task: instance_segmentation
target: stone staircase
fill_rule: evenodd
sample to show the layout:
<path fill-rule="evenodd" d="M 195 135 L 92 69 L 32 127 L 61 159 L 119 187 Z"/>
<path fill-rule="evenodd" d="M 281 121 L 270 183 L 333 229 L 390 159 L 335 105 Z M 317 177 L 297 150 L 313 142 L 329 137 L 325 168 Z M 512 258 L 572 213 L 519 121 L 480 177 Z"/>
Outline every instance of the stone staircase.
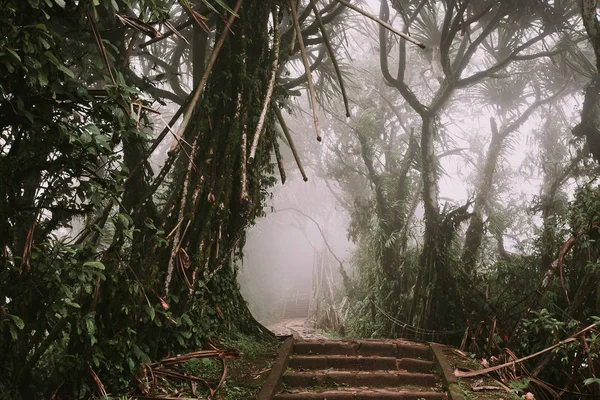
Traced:
<path fill-rule="evenodd" d="M 286 300 L 284 304 L 282 317 L 283 319 L 300 318 L 307 318 L 309 313 L 311 295 L 309 292 L 301 291 L 296 291 L 293 297 Z"/>
<path fill-rule="evenodd" d="M 271 397 L 265 396 L 261 398 L 284 400 L 395 400 L 448 399 L 447 395 L 442 391 L 440 379 L 432 372 L 434 365 L 432 352 L 428 344 L 398 340 L 362 340 L 323 341 L 295 341 L 289 346 L 287 368 L 283 367 L 278 393 Z"/>

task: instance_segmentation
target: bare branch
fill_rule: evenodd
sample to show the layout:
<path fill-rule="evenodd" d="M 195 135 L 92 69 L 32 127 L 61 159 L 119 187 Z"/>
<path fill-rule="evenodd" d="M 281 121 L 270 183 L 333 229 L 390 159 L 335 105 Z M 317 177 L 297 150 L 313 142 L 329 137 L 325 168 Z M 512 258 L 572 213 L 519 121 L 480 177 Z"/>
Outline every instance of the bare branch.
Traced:
<path fill-rule="evenodd" d="M 365 11 L 354 5 L 345 0 L 335 0 L 351 9 L 376 22 L 380 25 L 391 31 L 402 38 L 418 46 L 422 49 L 426 49 L 425 45 L 402 32 L 398 30 L 392 26 L 388 23 Z M 382 2 L 387 2 L 387 0 L 382 0 Z"/>

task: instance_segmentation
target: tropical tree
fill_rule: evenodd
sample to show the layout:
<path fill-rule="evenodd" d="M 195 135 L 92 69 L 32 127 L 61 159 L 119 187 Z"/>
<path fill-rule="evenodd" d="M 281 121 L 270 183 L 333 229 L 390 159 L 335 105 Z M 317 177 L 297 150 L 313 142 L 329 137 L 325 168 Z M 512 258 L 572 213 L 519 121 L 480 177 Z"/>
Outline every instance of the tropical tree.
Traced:
<path fill-rule="evenodd" d="M 419 313 L 421 325 L 427 328 L 451 323 L 438 318 L 441 315 L 453 315 L 459 309 L 449 299 L 456 298 L 454 278 L 448 264 L 448 243 L 440 239 L 440 232 L 451 238 L 461 221 L 470 218 L 465 209 L 458 209 L 444 216 L 440 210 L 438 185 L 439 165 L 435 139 L 441 135 L 439 121 L 450 100 L 460 91 L 486 81 L 500 79 L 514 71 L 517 65 L 563 52 L 564 45 L 574 42 L 565 29 L 576 10 L 567 2 L 556 2 L 552 5 L 515 2 L 460 2 L 449 1 L 442 4 L 426 2 L 392 3 L 403 23 L 403 29 L 422 41 L 432 51 L 428 55 L 435 83 L 430 92 L 420 98 L 412 88 L 412 80 L 407 80 L 406 69 L 407 50 L 403 41 L 398 46 L 398 68 L 395 76 L 390 73 L 386 30 L 380 30 L 381 69 L 386 82 L 396 90 L 421 118 L 420 141 L 420 170 L 423 183 L 422 195 L 425 227 L 423 248 L 420 258 L 420 268 L 408 317 L 409 322 Z M 558 93 L 556 88 L 548 87 L 545 96 L 542 88 L 536 89 L 538 101 L 546 102 Z M 388 21 L 389 11 L 387 2 L 382 1 L 379 18 Z M 465 257 L 470 257 L 474 249 L 466 249 Z M 478 244 L 474 239 L 469 245 Z"/>

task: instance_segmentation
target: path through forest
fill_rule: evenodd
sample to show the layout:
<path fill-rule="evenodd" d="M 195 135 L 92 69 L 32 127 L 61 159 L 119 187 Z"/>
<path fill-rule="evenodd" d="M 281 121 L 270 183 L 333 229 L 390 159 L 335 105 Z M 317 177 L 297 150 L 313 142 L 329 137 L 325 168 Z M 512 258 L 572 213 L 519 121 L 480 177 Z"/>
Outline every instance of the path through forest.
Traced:
<path fill-rule="evenodd" d="M 292 319 L 287 319 L 271 324 L 267 326 L 272 332 L 279 336 L 293 335 L 297 335 L 306 340 L 317 339 L 327 339 L 327 337 L 322 334 L 317 330 L 309 326 L 308 322 L 306 318 L 294 318 Z"/>

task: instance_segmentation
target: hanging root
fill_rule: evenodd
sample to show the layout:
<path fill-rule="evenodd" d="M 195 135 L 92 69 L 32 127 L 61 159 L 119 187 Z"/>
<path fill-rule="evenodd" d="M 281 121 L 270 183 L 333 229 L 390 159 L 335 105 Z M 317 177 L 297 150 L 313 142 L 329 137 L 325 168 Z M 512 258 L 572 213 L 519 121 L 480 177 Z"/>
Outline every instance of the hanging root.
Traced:
<path fill-rule="evenodd" d="M 338 79 L 342 96 L 344 103 L 346 113 L 346 117 L 351 117 L 350 112 L 348 98 L 346 92 L 344 83 L 337 59 L 330 40 L 329 35 L 326 30 L 320 14 L 318 9 L 315 4 L 314 0 L 310 0 L 309 3 L 312 9 L 321 32 L 322 37 L 326 46 L 328 53 L 334 67 L 336 75 Z"/>
<path fill-rule="evenodd" d="M 300 48 L 302 58 L 306 73 L 313 114 L 315 129 L 318 141 L 322 140 L 320 131 L 318 115 L 316 95 L 310 67 L 303 39 L 297 11 L 295 9 L 293 0 L 289 0 L 290 6 L 292 13 L 293 21 L 295 25 L 298 43 Z"/>
<path fill-rule="evenodd" d="M 275 154 L 279 171 L 281 179 L 282 184 L 285 184 L 286 179 L 286 175 L 284 167 L 283 160 L 282 156 L 280 152 L 279 144 L 276 137 L 274 137 L 273 140 L 273 150 Z"/>
<path fill-rule="evenodd" d="M 281 127 L 287 140 L 297 165 L 299 169 L 304 181 L 308 181 L 308 178 L 305 172 L 293 141 L 289 130 L 282 115 L 280 110 L 276 108 L 276 114 Z"/>

